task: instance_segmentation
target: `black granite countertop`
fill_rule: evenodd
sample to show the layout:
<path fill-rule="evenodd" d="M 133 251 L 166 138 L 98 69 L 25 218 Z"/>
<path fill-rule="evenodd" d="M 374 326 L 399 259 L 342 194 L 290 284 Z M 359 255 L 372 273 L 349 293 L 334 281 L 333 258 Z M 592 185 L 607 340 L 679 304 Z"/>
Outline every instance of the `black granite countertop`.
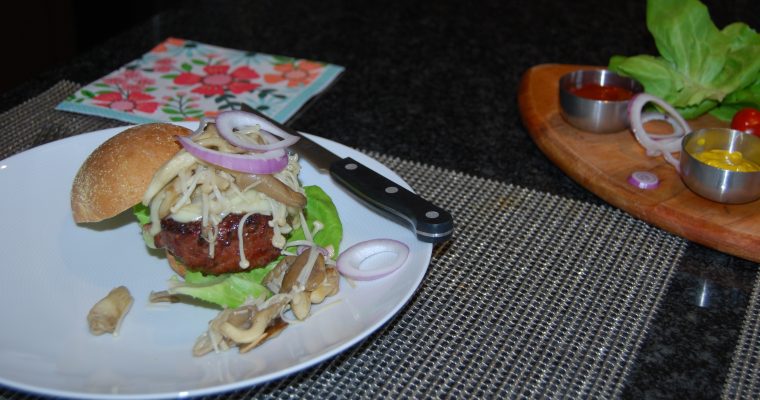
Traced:
<path fill-rule="evenodd" d="M 190 1 L 155 15 L 76 58 L 0 95 L 0 110 L 7 109 L 47 89 L 62 78 L 85 84 L 142 55 L 163 39 L 172 36 L 227 47 L 320 60 L 344 66 L 347 70 L 337 84 L 291 123 L 294 127 L 356 147 L 401 157 L 599 204 L 604 202 L 566 176 L 539 151 L 522 125 L 517 103 L 518 85 L 522 74 L 532 66 L 545 63 L 605 65 L 612 55 L 655 54 L 655 46 L 645 27 L 645 1 L 612 2 L 599 0 L 559 1 L 554 0 L 465 2 L 388 0 L 380 2 L 336 0 L 319 1 L 266 0 L 242 1 Z M 691 243 L 625 387 L 625 398 L 718 398 L 722 389 L 758 265 Z M 718 26 L 740 20 L 760 29 L 760 2 L 754 0 L 706 1 Z"/>

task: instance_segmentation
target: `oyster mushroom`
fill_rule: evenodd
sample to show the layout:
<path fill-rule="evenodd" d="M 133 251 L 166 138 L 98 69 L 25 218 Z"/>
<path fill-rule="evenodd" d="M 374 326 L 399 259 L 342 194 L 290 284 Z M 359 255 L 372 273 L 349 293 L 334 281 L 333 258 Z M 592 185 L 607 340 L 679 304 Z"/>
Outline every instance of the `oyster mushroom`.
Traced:
<path fill-rule="evenodd" d="M 278 262 L 278 263 L 264 278 L 261 283 L 266 286 L 270 290 L 274 293 L 280 293 L 283 279 L 288 270 L 295 260 L 297 256 L 287 256 Z"/>
<path fill-rule="evenodd" d="M 292 298 L 290 305 L 294 315 L 301 321 L 309 315 L 311 304 L 321 303 L 325 297 L 335 295 L 339 289 L 339 275 L 334 267 L 326 268 L 324 256 L 315 249 L 311 248 L 299 255 L 286 257 L 264 278 L 263 283 L 274 292 L 282 294 L 290 294 Z M 309 260 L 312 256 L 314 259 L 313 264 L 309 268 Z M 313 250 L 316 255 L 311 255 Z"/>
<path fill-rule="evenodd" d="M 120 286 L 110 291 L 108 295 L 96 303 L 89 312 L 87 318 L 90 332 L 95 335 L 101 335 L 105 333 L 110 333 L 117 337 L 119 328 L 124 317 L 131 307 L 134 300 L 129 291 L 125 286 Z"/>
<path fill-rule="evenodd" d="M 280 293 L 291 293 L 294 289 L 299 290 L 311 291 L 317 288 L 324 279 L 325 264 L 323 255 L 313 248 L 310 248 L 297 256 L 289 267 L 283 278 Z M 313 252 L 318 252 L 311 267 L 308 261 Z M 310 271 L 306 270 L 310 268 Z"/>
<path fill-rule="evenodd" d="M 340 275 L 336 268 L 330 267 L 325 269 L 325 277 L 319 286 L 310 293 L 310 302 L 313 304 L 320 304 L 326 297 L 336 295 L 339 290 L 339 283 Z"/>
<path fill-rule="evenodd" d="M 209 328 L 197 339 L 193 349 L 193 356 L 201 356 L 213 351 L 224 351 L 236 346 L 239 348 L 239 352 L 247 352 L 265 341 L 278 335 L 288 324 L 280 318 L 280 314 L 290 300 L 290 296 L 284 295 L 276 295 L 260 306 L 250 305 L 244 305 L 234 309 L 224 309 L 214 319 L 209 322 Z"/>
<path fill-rule="evenodd" d="M 275 337 L 289 325 L 283 319 L 278 317 L 273 320 L 259 339 L 250 343 L 239 346 L 239 353 L 245 353 L 256 347 L 265 341 Z"/>
<path fill-rule="evenodd" d="M 274 296 L 263 305 L 251 313 L 250 322 L 250 326 L 246 327 L 236 326 L 229 321 L 222 323 L 219 329 L 223 335 L 238 344 L 245 344 L 260 340 L 266 329 L 273 320 L 277 318 L 290 301 L 290 296 L 284 295 Z"/>
<path fill-rule="evenodd" d="M 292 295 L 291 305 L 291 309 L 296 318 L 300 320 L 304 320 L 309 314 L 311 308 L 310 293 L 303 291 L 299 291 Z"/>
<path fill-rule="evenodd" d="M 301 210 L 306 204 L 306 197 L 302 194 L 293 190 L 278 179 L 272 175 L 260 174 L 262 175 L 250 174 L 245 174 L 231 171 L 230 173 L 234 176 L 239 187 L 244 188 L 253 185 L 255 185 L 257 191 L 265 194 L 273 199 L 290 207 L 294 207 Z"/>

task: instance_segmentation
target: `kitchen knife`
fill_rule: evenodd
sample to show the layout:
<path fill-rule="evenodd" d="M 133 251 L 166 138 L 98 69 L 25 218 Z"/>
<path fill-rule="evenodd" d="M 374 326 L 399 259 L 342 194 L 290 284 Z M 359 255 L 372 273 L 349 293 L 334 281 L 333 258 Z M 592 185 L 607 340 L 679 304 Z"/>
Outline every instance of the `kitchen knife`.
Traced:
<path fill-rule="evenodd" d="M 321 172 L 328 172 L 335 181 L 368 204 L 405 224 L 409 225 L 419 240 L 432 243 L 443 242 L 451 237 L 454 229 L 453 218 L 447 211 L 426 200 L 349 157 L 343 158 L 338 156 L 291 128 L 272 119 L 244 103 L 241 110 L 258 116 L 290 134 L 301 138 L 290 148 L 307 160 Z"/>

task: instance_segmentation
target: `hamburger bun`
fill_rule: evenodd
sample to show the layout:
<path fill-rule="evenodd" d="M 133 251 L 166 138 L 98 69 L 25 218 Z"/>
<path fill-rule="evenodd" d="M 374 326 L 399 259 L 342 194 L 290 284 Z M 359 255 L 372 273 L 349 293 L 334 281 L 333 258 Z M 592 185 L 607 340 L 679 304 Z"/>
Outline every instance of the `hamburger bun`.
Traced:
<path fill-rule="evenodd" d="M 73 182 L 71 193 L 71 207 L 75 223 L 98 222 L 115 216 L 140 202 L 156 171 L 182 148 L 174 136 L 188 136 L 193 132 L 189 129 L 166 123 L 152 123 L 129 128 L 106 141 L 93 151 L 80 168 Z"/>
<path fill-rule="evenodd" d="M 165 253 L 169 264 L 172 270 L 180 276 L 184 277 L 187 271 L 186 267 L 169 252 L 167 250 Z"/>

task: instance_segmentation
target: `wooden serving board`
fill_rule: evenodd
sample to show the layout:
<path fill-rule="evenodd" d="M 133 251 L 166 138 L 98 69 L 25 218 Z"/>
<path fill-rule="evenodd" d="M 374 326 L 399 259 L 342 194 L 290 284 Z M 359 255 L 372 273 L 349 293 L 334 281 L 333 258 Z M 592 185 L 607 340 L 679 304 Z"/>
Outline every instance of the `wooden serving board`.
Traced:
<path fill-rule="evenodd" d="M 661 157 L 648 157 L 629 130 L 608 134 L 598 134 L 581 131 L 566 123 L 559 113 L 558 81 L 563 74 L 580 69 L 600 68 L 588 66 L 552 64 L 534 66 L 523 75 L 519 90 L 519 106 L 523 122 L 538 147 L 560 168 L 574 180 L 606 201 L 638 218 L 672 233 L 717 250 L 760 263 L 760 201 L 738 205 L 722 204 L 700 197 L 685 186 L 674 168 Z M 658 175 L 660 182 L 659 188 L 652 190 L 637 189 L 626 181 L 633 171 L 648 171 Z M 689 121 L 692 129 L 711 126 L 726 126 L 727 124 L 709 116 Z"/>

